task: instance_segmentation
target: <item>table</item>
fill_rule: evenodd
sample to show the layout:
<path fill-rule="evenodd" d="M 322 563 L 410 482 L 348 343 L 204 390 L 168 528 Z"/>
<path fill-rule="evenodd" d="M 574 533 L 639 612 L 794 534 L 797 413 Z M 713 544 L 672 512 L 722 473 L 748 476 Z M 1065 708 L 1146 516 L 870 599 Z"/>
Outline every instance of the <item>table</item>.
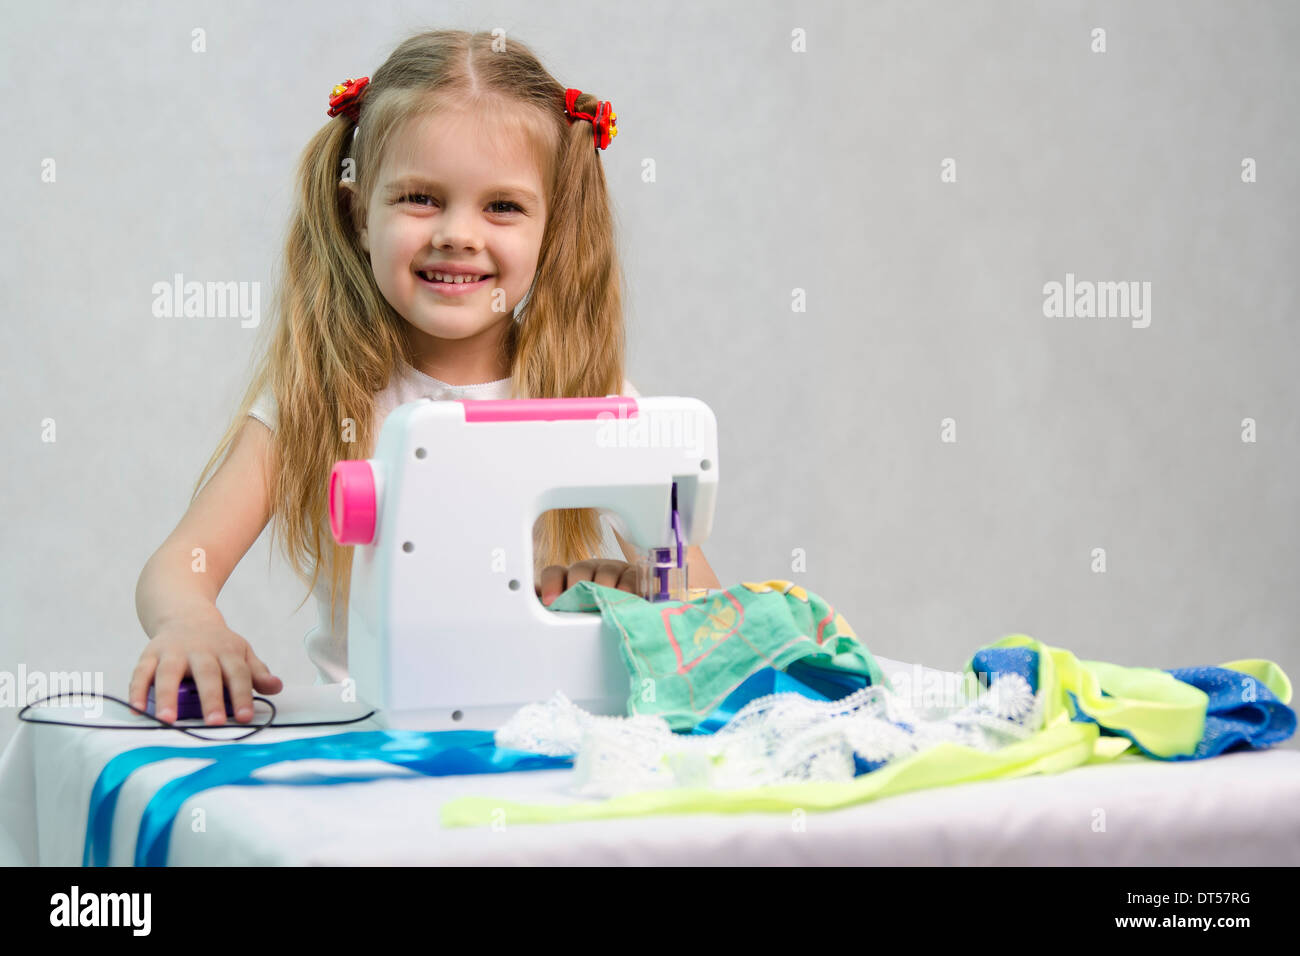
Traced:
<path fill-rule="evenodd" d="M 1162 762 L 1134 755 L 1057 774 L 939 787 L 794 819 L 789 813 L 691 814 L 561 823 L 442 829 L 437 812 L 442 802 L 458 796 L 489 795 L 526 803 L 567 799 L 568 770 L 431 778 L 376 762 L 352 765 L 399 775 L 385 780 L 321 787 L 222 787 L 199 794 L 182 806 L 170 844 L 170 865 L 1070 865 L 1300 865 L 1300 750 L 1232 753 L 1202 761 Z M 0 758 L 0 862 L 12 865 L 81 865 L 89 795 L 102 768 L 116 754 L 135 747 L 205 745 L 180 733 L 66 728 L 23 723 Z M 177 758 L 142 768 L 125 784 L 115 817 L 111 864 L 131 865 L 140 815 L 147 801 L 166 781 L 201 764 Z M 288 687 L 274 698 L 282 720 L 340 719 L 338 686 Z M 262 731 L 250 743 L 379 728 L 372 720 L 347 726 Z M 281 765 L 285 772 L 340 772 L 331 761 L 307 761 Z M 140 719 L 107 702 L 101 722 L 120 723 Z M 204 734 L 234 736 L 247 728 L 204 729 Z M 203 810 L 204 830 L 192 828 L 195 808 Z M 1098 810 L 1104 811 L 1105 830 L 1094 829 Z M 42 709 L 35 716 L 52 719 L 56 712 Z"/>

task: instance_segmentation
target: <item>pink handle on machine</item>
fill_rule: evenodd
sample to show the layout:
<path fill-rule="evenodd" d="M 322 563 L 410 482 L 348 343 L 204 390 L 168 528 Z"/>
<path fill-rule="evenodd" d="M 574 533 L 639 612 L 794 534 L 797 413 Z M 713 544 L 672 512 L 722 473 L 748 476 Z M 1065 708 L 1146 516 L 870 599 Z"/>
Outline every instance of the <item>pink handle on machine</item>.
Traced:
<path fill-rule="evenodd" d="M 342 545 L 369 544 L 374 538 L 377 507 L 374 475 L 368 460 L 340 460 L 333 466 L 329 484 L 329 509 L 331 530 L 337 542 Z"/>

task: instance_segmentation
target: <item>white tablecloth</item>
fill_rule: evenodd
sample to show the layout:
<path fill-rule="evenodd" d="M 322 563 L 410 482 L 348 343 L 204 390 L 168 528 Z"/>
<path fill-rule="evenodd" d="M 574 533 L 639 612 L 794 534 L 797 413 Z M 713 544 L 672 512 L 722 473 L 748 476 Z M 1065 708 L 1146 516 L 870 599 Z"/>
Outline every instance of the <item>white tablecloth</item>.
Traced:
<path fill-rule="evenodd" d="M 191 797 L 177 816 L 168 858 L 171 865 L 521 864 L 526 865 L 860 864 L 913 865 L 1300 865 L 1300 750 L 1235 753 L 1202 761 L 1166 762 L 1133 756 L 1055 774 L 943 787 L 895 796 L 835 811 L 808 813 L 797 826 L 790 813 L 690 814 L 577 822 L 442 829 L 438 819 L 440 803 L 461 795 L 487 795 L 525 803 L 575 799 L 566 792 L 570 770 L 432 778 L 412 774 L 396 779 L 318 787 L 226 786 Z M 205 746 L 174 731 L 93 730 L 22 724 L 0 759 L 0 861 L 12 865 L 81 865 L 90 790 L 107 761 L 122 751 L 143 746 Z M 143 807 L 163 783 L 202 764 L 176 758 L 140 769 L 124 785 L 115 816 L 111 863 L 130 866 Z M 302 686 L 274 696 L 282 722 L 340 718 L 337 688 Z M 369 722 L 338 727 L 261 732 L 249 742 L 377 729 Z M 339 773 L 337 762 L 305 761 L 283 767 Z M 122 723 L 136 718 L 107 703 L 101 722 Z M 388 764 L 374 762 L 354 767 L 395 772 Z M 203 810 L 204 830 L 194 832 L 195 808 Z M 43 709 L 36 716 L 53 719 L 57 712 Z M 1093 828 L 1103 810 L 1105 831 Z"/>

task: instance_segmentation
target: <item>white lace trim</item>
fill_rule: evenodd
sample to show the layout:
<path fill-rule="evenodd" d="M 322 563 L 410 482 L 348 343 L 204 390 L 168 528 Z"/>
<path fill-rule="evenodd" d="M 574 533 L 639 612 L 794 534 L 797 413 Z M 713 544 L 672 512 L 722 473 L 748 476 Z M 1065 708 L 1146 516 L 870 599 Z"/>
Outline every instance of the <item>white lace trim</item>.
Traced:
<path fill-rule="evenodd" d="M 737 788 L 796 782 L 851 780 L 855 774 L 854 754 L 868 762 L 885 762 L 911 755 L 945 741 L 989 752 L 1036 734 L 1042 727 L 1043 701 L 1018 674 L 1002 674 L 972 702 L 942 712 L 942 708 L 915 709 L 907 699 L 883 686 L 867 686 L 837 701 L 817 701 L 795 693 L 774 694 L 752 700 L 713 735 L 675 734 L 664 719 L 646 714 L 626 718 L 588 714 L 559 692 L 548 702 L 523 706 L 495 735 L 497 746 L 553 755 L 574 755 L 574 791 L 584 796 L 607 797 L 630 792 L 678 787 Z"/>

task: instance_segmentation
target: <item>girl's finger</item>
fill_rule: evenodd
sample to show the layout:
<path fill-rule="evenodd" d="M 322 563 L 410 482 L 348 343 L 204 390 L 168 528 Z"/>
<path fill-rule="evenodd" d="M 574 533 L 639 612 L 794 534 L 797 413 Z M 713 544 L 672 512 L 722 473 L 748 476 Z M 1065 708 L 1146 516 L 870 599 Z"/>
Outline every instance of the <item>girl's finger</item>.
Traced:
<path fill-rule="evenodd" d="M 189 669 L 199 693 L 203 718 L 208 725 L 220 726 L 225 724 L 226 716 L 223 695 L 223 676 L 220 663 L 214 654 L 207 652 L 196 652 L 190 656 Z"/>
<path fill-rule="evenodd" d="M 180 680 L 184 677 L 187 671 L 187 665 L 184 657 L 176 654 L 164 655 L 159 661 L 154 678 L 155 700 L 155 716 L 165 722 L 174 722 L 178 717 L 178 692 Z"/>
<path fill-rule="evenodd" d="M 268 666 L 250 650 L 248 658 L 254 689 L 261 693 L 278 693 L 283 687 L 282 681 L 271 673 Z"/>
<path fill-rule="evenodd" d="M 231 703 L 231 707 L 237 721 L 244 722 L 250 721 L 253 717 L 252 680 L 250 666 L 243 656 L 228 654 L 218 659 L 220 664 Z M 224 712 L 224 699 L 221 707 Z"/>
<path fill-rule="evenodd" d="M 624 562 L 612 560 L 606 560 L 598 563 L 595 569 L 595 573 L 592 579 L 595 583 L 613 588 L 617 588 L 624 569 L 629 566 Z"/>
<path fill-rule="evenodd" d="M 627 564 L 618 579 L 617 588 L 634 594 L 639 593 L 637 577 L 637 568 L 633 565 Z"/>
<path fill-rule="evenodd" d="M 593 559 L 588 559 L 576 563 L 570 566 L 567 571 L 566 589 L 582 581 L 589 581 L 593 580 L 601 562 Z"/>
<path fill-rule="evenodd" d="M 543 569 L 540 580 L 537 586 L 538 595 L 544 605 L 549 605 L 565 588 L 566 567 L 553 565 Z"/>
<path fill-rule="evenodd" d="M 139 710 L 145 710 L 147 703 L 147 693 L 157 667 L 157 658 L 150 654 L 142 657 L 133 672 L 128 691 L 128 701 Z"/>

